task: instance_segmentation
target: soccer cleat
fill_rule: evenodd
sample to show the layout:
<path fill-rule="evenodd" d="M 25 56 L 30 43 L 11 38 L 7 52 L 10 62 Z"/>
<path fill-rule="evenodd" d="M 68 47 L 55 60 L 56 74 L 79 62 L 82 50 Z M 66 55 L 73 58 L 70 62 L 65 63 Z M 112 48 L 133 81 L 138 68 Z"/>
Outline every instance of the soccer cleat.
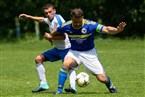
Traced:
<path fill-rule="evenodd" d="M 44 91 L 50 88 L 49 87 L 46 82 L 45 84 L 41 84 L 35 89 L 31 91 L 34 93 Z"/>
<path fill-rule="evenodd" d="M 77 92 L 77 90 L 70 87 L 69 88 L 65 88 L 66 93 L 67 92 L 70 92 L 74 94 L 78 93 Z"/>
<path fill-rule="evenodd" d="M 108 88 L 111 94 L 112 93 L 117 93 L 117 89 L 116 89 L 114 85 L 113 87 L 113 84 Z"/>
<path fill-rule="evenodd" d="M 58 91 L 54 92 L 54 94 L 62 94 L 62 92 L 61 91 Z"/>

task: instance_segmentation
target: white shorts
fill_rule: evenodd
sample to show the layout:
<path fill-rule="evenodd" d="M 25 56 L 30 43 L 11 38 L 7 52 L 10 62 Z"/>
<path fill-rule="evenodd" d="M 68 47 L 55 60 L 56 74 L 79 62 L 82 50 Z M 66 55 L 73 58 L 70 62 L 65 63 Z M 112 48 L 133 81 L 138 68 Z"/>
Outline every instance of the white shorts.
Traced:
<path fill-rule="evenodd" d="M 99 60 L 98 59 L 97 53 L 95 48 L 92 49 L 88 51 L 79 51 L 69 50 L 66 56 L 70 56 L 71 57 L 76 61 L 78 65 L 83 64 L 85 68 L 87 71 L 88 72 L 92 73 L 93 74 L 104 74 L 105 73 L 103 68 Z"/>

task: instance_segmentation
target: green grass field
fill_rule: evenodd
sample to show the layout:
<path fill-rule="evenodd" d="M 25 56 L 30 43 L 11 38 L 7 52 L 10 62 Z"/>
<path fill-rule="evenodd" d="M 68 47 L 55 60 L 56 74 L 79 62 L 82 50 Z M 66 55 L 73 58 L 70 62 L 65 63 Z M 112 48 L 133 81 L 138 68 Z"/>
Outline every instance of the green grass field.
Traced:
<path fill-rule="evenodd" d="M 85 88 L 81 88 L 77 86 L 78 93 L 76 94 L 66 94 L 66 93 L 59 95 L 54 95 L 53 92 L 56 91 L 57 87 L 57 76 L 60 66 L 62 65 L 61 61 L 55 62 L 53 63 L 47 62 L 43 63 L 45 64 L 47 78 L 48 84 L 49 82 L 50 89 L 41 93 L 33 93 L 30 91 L 38 86 L 39 82 L 35 68 L 35 64 L 34 60 L 37 55 L 46 50 L 52 47 L 50 45 L 46 40 L 38 41 L 34 40 L 22 42 L 0 44 L 0 96 L 3 97 L 54 97 L 52 96 L 59 97 L 94 97 L 145 97 L 145 41 L 143 40 L 128 40 L 110 39 L 106 39 L 104 40 L 100 39 L 96 39 L 95 41 L 97 50 L 101 63 L 102 63 L 107 74 L 110 76 L 113 83 L 116 87 L 118 89 L 118 93 L 114 94 L 110 94 L 105 85 L 100 83 L 94 76 L 90 75 L 90 84 L 86 87 Z M 84 71 L 83 65 L 81 65 L 81 66 L 77 71 L 77 73 Z M 68 79 L 64 87 L 68 87 L 69 83 Z"/>

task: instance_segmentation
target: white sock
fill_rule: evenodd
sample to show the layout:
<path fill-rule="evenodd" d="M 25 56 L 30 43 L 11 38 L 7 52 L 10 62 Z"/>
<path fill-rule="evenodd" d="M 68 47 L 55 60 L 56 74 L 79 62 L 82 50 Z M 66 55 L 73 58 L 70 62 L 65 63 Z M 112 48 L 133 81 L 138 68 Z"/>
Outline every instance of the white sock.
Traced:
<path fill-rule="evenodd" d="M 71 69 L 71 71 L 70 69 L 68 73 L 69 73 L 70 86 L 71 88 L 76 89 L 75 87 L 76 81 L 76 74 L 75 70 Z"/>
<path fill-rule="evenodd" d="M 40 80 L 40 84 L 46 83 L 46 80 L 45 69 L 43 65 L 44 64 L 38 63 L 40 64 L 36 64 L 36 69 Z"/>

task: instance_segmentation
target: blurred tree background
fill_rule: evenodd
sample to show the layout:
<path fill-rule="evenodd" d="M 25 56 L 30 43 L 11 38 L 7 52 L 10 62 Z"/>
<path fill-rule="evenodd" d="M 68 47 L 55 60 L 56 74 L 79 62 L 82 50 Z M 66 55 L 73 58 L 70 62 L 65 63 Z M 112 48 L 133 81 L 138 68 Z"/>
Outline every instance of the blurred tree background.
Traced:
<path fill-rule="evenodd" d="M 18 18 L 19 14 L 24 13 L 36 16 L 44 16 L 41 8 L 47 3 L 53 3 L 57 9 L 57 13 L 61 14 L 67 22 L 68 19 L 69 20 L 70 9 L 77 7 L 78 7 L 82 8 L 85 14 L 85 18 L 87 18 L 96 21 L 105 25 L 117 26 L 119 22 L 124 21 L 128 24 L 127 25 L 123 33 L 118 34 L 113 37 L 128 38 L 138 38 L 144 39 L 145 29 L 145 0 L 94 0 L 0 0 L 0 40 L 8 41 L 9 40 L 20 38 L 25 38 L 26 36 L 30 36 L 31 34 L 35 35 L 35 29 L 36 24 L 34 21 L 30 20 L 19 20 Z M 40 23 L 42 24 L 39 24 L 40 32 L 40 37 L 43 37 L 44 32 L 48 30 L 48 26 L 45 24 Z M 102 39 L 106 37 L 106 35 L 101 35 Z"/>

